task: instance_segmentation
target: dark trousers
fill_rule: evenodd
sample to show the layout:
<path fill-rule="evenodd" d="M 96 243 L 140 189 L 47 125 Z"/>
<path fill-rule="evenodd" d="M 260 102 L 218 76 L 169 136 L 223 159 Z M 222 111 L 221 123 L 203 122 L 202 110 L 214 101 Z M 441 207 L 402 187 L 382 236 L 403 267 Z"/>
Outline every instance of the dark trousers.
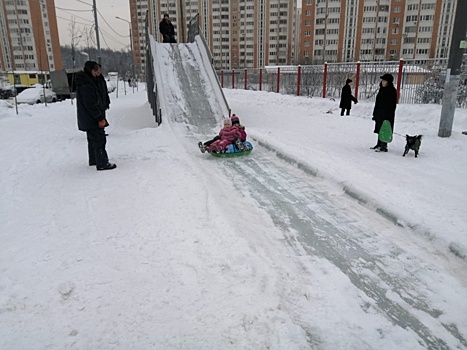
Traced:
<path fill-rule="evenodd" d="M 346 115 L 349 116 L 350 114 L 350 108 L 341 108 L 341 116 L 344 116 L 344 112 L 346 111 Z"/>
<path fill-rule="evenodd" d="M 209 146 L 214 142 L 220 139 L 220 138 L 217 134 L 214 138 L 208 141 L 204 142 L 204 146 L 207 147 Z"/>
<path fill-rule="evenodd" d="M 172 35 L 167 34 L 163 34 L 163 43 L 177 43 L 174 36 Z"/>
<path fill-rule="evenodd" d="M 106 139 L 105 132 L 103 128 L 95 128 L 97 129 L 92 129 L 86 132 L 87 136 L 88 145 L 88 149 L 89 165 L 97 165 L 97 167 L 103 167 L 107 165 L 109 161 L 107 153 L 105 148 L 106 144 Z"/>

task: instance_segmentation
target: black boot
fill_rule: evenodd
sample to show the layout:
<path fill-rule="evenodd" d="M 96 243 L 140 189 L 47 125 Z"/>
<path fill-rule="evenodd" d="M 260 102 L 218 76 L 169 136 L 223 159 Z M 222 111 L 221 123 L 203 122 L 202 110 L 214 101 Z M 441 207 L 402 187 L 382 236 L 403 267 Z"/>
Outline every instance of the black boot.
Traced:
<path fill-rule="evenodd" d="M 245 146 L 243 142 L 242 142 L 240 138 L 236 138 L 234 142 L 236 148 L 241 152 L 245 150 Z"/>
<path fill-rule="evenodd" d="M 374 147 L 369 148 L 371 149 L 378 150 L 381 146 L 381 142 L 378 138 L 377 143 Z"/>
<path fill-rule="evenodd" d="M 380 148 L 375 150 L 377 152 L 388 152 L 387 143 L 385 142 L 380 142 Z"/>
<path fill-rule="evenodd" d="M 116 164 L 108 163 L 104 166 L 97 166 L 97 170 L 99 171 L 106 170 L 111 170 L 116 168 L 117 167 Z"/>
<path fill-rule="evenodd" d="M 198 145 L 199 148 L 202 153 L 205 153 L 206 151 L 205 145 L 201 142 L 199 142 Z"/>

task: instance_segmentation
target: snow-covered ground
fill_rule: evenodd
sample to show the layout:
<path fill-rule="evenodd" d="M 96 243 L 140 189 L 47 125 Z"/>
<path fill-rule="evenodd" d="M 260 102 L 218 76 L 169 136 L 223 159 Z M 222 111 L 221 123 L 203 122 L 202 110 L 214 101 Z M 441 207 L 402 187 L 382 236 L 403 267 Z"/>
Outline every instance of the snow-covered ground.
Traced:
<path fill-rule="evenodd" d="M 256 149 L 246 158 L 220 159 L 200 153 L 185 124 L 166 121 L 156 128 L 142 84 L 138 92 L 112 93 L 107 151 L 119 168 L 101 173 L 87 165 L 86 135 L 76 130 L 76 106 L 67 101 L 48 105 L 19 106 L 19 114 L 4 101 L 0 101 L 0 349 L 368 349 L 467 349 L 467 159 L 467 137 L 460 132 L 467 129 L 467 110 L 456 110 L 453 134 L 451 138 L 437 138 L 440 105 L 398 105 L 394 140 L 386 154 L 369 150 L 376 142 L 371 115 L 373 104 L 361 100 L 348 117 L 339 116 L 338 101 L 278 95 L 274 93 L 224 90 L 233 113 L 238 115 Z M 292 218 L 284 208 L 294 207 L 317 213 L 319 227 L 331 227 L 318 239 L 307 241 L 296 228 L 302 221 L 308 225 L 307 216 Z M 285 188 L 270 188 L 271 181 L 302 190 L 294 204 L 284 197 L 284 207 L 273 208 Z M 418 159 L 412 151 L 404 158 L 405 134 L 424 134 Z M 338 250 L 347 251 L 348 261 L 338 260 L 333 253 Z M 393 284 L 372 283 L 380 278 Z M 390 307 L 380 301 L 382 297 L 392 302 Z M 277 165 L 286 170 L 272 174 Z M 213 135 L 197 135 L 199 139 L 208 139 Z M 379 271 L 367 269 L 373 262 Z M 261 188 L 262 193 L 254 193 L 251 188 Z"/>

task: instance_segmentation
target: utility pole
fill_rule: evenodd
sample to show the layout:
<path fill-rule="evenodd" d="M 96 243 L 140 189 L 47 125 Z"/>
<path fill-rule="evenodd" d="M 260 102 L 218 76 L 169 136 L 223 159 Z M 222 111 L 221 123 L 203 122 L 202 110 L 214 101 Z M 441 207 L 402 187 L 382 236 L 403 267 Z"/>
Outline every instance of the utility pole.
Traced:
<path fill-rule="evenodd" d="M 96 40 L 97 45 L 97 49 L 98 63 L 101 64 L 101 57 L 100 44 L 99 35 L 98 20 L 97 13 L 96 0 L 93 0 L 93 8 L 95 24 Z"/>
<path fill-rule="evenodd" d="M 441 137 L 451 137 L 454 116 L 457 100 L 457 94 L 459 85 L 463 55 L 466 37 L 467 26 L 467 22 L 465 19 L 465 15 L 467 12 L 467 0 L 457 0 L 457 6 L 454 23 L 447 71 L 444 89 L 443 100 L 438 136 Z"/>
<path fill-rule="evenodd" d="M 135 64 L 134 53 L 135 55 L 133 44 L 132 26 L 131 22 L 120 17 L 116 16 L 115 18 L 126 22 L 129 24 L 129 28 L 130 44 L 131 53 L 132 61 L 132 70 L 133 78 L 135 81 L 136 84 L 135 68 Z M 133 86 L 133 94 L 134 92 L 134 84 L 132 84 Z"/>
<path fill-rule="evenodd" d="M 183 44 L 185 41 L 185 30 L 186 24 L 184 20 L 184 1 L 182 0 L 180 0 L 180 6 L 179 23 L 178 27 L 179 35 L 181 40 L 180 40 Z"/>

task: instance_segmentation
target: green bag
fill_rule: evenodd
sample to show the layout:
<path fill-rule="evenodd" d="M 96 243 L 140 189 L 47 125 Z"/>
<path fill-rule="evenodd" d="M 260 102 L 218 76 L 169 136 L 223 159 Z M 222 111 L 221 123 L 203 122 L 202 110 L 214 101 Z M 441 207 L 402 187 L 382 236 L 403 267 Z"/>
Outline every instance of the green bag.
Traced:
<path fill-rule="evenodd" d="M 393 139 L 392 134 L 393 134 L 391 125 L 389 121 L 388 120 L 384 120 L 380 129 L 378 136 L 379 140 L 386 143 L 390 143 L 392 140 Z"/>

